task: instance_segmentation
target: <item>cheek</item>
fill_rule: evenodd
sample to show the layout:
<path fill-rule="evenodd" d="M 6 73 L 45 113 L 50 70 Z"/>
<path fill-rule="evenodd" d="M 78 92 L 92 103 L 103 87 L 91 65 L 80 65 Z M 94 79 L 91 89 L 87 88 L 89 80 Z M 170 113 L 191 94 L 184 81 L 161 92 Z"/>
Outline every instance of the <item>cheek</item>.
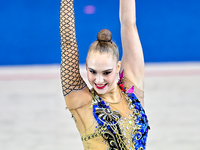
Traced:
<path fill-rule="evenodd" d="M 113 82 L 116 80 L 117 76 L 115 73 L 112 73 L 107 77 L 107 81 L 112 83 Z"/>
<path fill-rule="evenodd" d="M 94 75 L 93 75 L 89 72 L 87 72 L 87 77 L 90 84 L 93 82 L 94 82 L 95 79 Z"/>

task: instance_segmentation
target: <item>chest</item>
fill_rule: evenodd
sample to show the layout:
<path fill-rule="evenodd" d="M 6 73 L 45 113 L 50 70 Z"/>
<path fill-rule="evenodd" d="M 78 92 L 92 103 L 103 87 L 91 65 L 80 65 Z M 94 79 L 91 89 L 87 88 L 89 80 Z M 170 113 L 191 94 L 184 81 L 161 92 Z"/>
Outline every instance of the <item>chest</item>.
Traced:
<path fill-rule="evenodd" d="M 105 102 L 99 97 L 96 98 L 93 104 L 93 115 L 97 122 L 99 130 L 99 134 L 106 140 L 109 145 L 111 149 L 127 149 L 144 148 L 145 146 L 147 133 L 149 128 L 147 118 L 143 109 L 141 105 L 136 96 L 132 93 L 133 94 L 127 94 L 125 101 L 126 103 L 116 106 L 112 105 L 110 106 L 109 104 Z"/>

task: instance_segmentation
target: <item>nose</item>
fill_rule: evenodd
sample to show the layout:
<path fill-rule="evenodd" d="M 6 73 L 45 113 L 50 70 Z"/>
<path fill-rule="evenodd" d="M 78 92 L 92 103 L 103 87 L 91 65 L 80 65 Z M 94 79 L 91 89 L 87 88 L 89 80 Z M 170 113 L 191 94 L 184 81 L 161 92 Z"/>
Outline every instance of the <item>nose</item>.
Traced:
<path fill-rule="evenodd" d="M 103 83 L 104 81 L 103 77 L 100 73 L 99 75 L 97 75 L 96 79 L 96 83 L 99 84 Z"/>

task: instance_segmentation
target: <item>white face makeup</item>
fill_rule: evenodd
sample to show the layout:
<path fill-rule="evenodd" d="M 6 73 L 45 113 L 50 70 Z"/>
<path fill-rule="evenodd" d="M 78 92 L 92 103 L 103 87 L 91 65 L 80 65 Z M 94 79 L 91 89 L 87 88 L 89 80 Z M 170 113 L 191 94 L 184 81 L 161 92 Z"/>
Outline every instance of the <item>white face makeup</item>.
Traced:
<path fill-rule="evenodd" d="M 104 94 L 112 90 L 117 84 L 116 85 L 117 78 L 117 74 L 119 70 L 120 67 L 119 66 L 116 62 L 115 58 L 113 58 L 112 54 L 108 53 L 91 52 L 88 57 L 87 60 L 87 74 L 88 80 L 91 85 L 95 90 L 98 94 Z"/>

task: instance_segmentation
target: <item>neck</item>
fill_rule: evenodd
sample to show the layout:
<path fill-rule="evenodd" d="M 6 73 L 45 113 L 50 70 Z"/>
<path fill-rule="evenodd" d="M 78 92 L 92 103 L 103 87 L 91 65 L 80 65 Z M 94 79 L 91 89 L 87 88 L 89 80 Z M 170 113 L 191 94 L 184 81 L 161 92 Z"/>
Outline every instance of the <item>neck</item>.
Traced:
<path fill-rule="evenodd" d="M 99 95 L 105 102 L 110 103 L 117 103 L 121 101 L 121 96 L 120 92 L 121 92 L 119 87 L 116 83 L 116 85 L 112 90 L 107 93 L 103 94 L 99 94 Z"/>

